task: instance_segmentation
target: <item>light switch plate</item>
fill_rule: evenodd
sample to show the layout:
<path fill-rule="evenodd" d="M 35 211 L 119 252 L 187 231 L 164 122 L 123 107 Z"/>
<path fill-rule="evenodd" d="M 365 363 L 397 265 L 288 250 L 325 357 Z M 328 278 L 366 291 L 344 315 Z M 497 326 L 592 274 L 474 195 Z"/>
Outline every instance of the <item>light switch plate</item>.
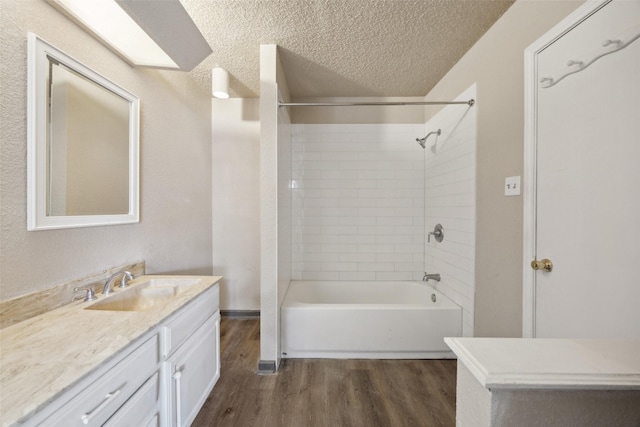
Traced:
<path fill-rule="evenodd" d="M 521 187 L 521 176 L 514 176 L 505 178 L 505 185 L 504 196 L 519 196 L 521 193 L 520 187 Z"/>

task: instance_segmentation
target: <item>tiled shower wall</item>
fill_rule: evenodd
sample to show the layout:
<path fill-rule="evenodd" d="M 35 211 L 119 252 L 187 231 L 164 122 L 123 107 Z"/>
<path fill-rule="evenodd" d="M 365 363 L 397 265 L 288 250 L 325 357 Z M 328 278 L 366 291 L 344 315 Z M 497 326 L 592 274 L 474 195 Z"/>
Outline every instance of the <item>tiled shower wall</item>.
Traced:
<path fill-rule="evenodd" d="M 423 274 L 424 244 L 424 152 L 414 139 L 423 136 L 424 125 L 390 124 L 354 124 L 350 125 L 320 124 L 297 124 L 292 128 L 292 189 L 293 197 L 292 280 L 420 280 Z"/>
<path fill-rule="evenodd" d="M 440 282 L 429 282 L 435 287 L 463 308 L 463 336 L 473 336 L 474 324 L 475 264 L 476 194 L 476 153 L 477 105 L 470 108 L 458 105 L 445 107 L 426 123 L 426 132 L 441 129 L 441 135 L 427 141 L 425 170 L 426 232 L 432 231 L 435 225 L 441 223 L 444 229 L 444 240 L 438 243 L 432 236 L 431 242 L 425 243 L 425 263 L 428 273 L 440 273 L 442 278 Z M 475 84 L 457 99 L 465 100 L 477 98 Z"/>
<path fill-rule="evenodd" d="M 292 280 L 421 280 L 425 270 L 430 273 L 441 273 L 442 281 L 429 283 L 463 307 L 463 336 L 473 336 L 473 319 L 475 284 L 476 107 L 447 106 L 425 124 L 354 124 L 350 125 L 318 124 L 297 124 L 292 126 Z M 446 233 L 443 242 L 426 242 L 425 234 L 438 223 L 442 224 Z M 430 136 L 425 150 L 414 140 L 440 128 L 443 133 L 437 138 Z M 464 100 L 475 97 L 475 85 L 458 98 Z"/>

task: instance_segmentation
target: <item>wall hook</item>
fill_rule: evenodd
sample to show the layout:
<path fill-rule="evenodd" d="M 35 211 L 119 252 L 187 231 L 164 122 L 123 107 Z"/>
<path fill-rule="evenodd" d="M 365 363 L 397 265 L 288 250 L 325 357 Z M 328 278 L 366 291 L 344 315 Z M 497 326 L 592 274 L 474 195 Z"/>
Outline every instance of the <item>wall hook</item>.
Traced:
<path fill-rule="evenodd" d="M 613 40 L 607 39 L 608 40 L 604 40 L 601 45 L 604 47 L 608 46 L 612 44 L 615 44 L 617 48 L 621 48 L 623 43 L 621 40 L 617 39 Z"/>

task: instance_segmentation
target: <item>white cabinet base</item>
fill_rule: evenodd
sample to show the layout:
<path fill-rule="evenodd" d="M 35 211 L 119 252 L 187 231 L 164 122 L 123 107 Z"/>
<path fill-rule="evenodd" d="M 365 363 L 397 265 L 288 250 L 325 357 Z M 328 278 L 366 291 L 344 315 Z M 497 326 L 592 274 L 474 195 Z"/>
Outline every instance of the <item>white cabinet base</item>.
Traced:
<path fill-rule="evenodd" d="M 598 426 L 637 427 L 640 423 L 640 341 L 606 340 L 516 339 L 510 338 L 445 338 L 446 342 L 458 357 L 456 425 L 462 427 L 542 426 L 546 427 L 561 426 Z"/>
<path fill-rule="evenodd" d="M 170 383 L 168 399 L 168 410 L 167 417 L 172 427 L 181 427 L 188 426 L 192 423 L 220 376 L 219 341 L 220 314 L 216 313 L 207 320 L 168 360 L 165 367 L 167 373 L 166 377 Z"/>

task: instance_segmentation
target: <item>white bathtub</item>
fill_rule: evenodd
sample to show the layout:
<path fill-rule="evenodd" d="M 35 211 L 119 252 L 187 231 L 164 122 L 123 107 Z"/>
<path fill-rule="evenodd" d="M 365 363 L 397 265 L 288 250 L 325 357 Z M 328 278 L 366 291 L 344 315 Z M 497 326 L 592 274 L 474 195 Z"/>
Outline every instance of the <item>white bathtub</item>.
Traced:
<path fill-rule="evenodd" d="M 283 358 L 340 358 L 405 359 L 454 358 L 453 354 L 444 342 L 443 337 L 461 336 L 462 326 L 462 309 L 452 301 L 424 282 L 362 282 L 346 281 L 342 282 L 292 281 L 281 307 L 281 349 Z"/>

